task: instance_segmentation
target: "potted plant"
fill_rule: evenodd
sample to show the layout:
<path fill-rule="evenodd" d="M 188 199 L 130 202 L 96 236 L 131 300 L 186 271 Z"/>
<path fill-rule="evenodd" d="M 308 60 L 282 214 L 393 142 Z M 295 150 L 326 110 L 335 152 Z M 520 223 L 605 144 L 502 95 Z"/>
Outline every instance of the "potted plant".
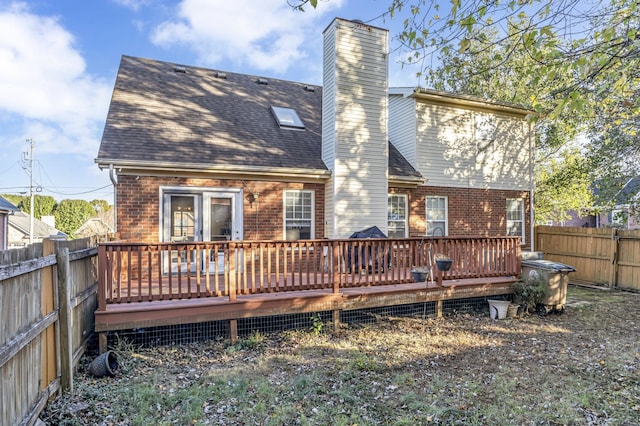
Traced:
<path fill-rule="evenodd" d="M 549 292 L 549 288 L 545 281 L 538 276 L 530 276 L 523 280 L 514 283 L 514 303 L 520 305 L 525 313 L 536 310 L 537 306 L 541 304 L 547 296 Z"/>
<path fill-rule="evenodd" d="M 429 275 L 429 269 L 425 267 L 419 267 L 413 266 L 411 272 L 414 282 L 426 282 Z"/>
<path fill-rule="evenodd" d="M 438 270 L 443 271 L 449 271 L 452 265 L 452 261 L 450 257 L 444 254 L 438 253 L 440 254 L 436 254 L 435 259 Z"/>

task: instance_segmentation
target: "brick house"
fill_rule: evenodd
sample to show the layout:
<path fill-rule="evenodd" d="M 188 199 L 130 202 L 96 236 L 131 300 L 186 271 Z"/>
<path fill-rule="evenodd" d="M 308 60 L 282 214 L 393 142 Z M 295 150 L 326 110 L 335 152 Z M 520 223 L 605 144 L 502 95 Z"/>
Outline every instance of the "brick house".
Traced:
<path fill-rule="evenodd" d="M 334 19 L 324 32 L 323 87 L 126 56 L 122 58 L 96 163 L 102 169 L 108 169 L 114 183 L 117 231 L 121 238 L 132 242 L 343 238 L 358 230 L 375 225 L 392 238 L 428 235 L 522 236 L 524 247 L 531 241 L 531 207 L 533 130 L 526 118 L 532 111 L 518 106 L 423 89 L 388 87 L 388 31 L 353 21 Z"/>

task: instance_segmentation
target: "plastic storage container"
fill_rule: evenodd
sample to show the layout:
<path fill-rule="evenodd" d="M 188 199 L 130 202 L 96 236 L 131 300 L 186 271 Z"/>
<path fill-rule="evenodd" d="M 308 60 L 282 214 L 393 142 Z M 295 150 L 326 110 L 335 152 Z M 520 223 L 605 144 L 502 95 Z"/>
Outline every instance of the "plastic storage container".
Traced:
<path fill-rule="evenodd" d="M 564 264 L 547 260 L 524 260 L 521 262 L 522 268 L 522 278 L 528 277 L 532 274 L 536 274 L 542 277 L 549 289 L 549 294 L 536 309 L 537 312 L 544 315 L 550 311 L 554 311 L 563 312 L 566 301 L 567 288 L 569 280 L 569 272 L 576 272 L 574 267 Z"/>

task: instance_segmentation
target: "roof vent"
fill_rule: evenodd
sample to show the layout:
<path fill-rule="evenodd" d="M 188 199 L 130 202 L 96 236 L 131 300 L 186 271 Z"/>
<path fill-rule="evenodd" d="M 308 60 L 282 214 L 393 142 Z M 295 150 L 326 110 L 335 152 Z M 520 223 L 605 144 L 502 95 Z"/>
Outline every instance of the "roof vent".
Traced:
<path fill-rule="evenodd" d="M 364 22 L 362 20 L 358 19 L 354 19 L 351 21 L 358 24 L 363 24 L 364 26 Z"/>
<path fill-rule="evenodd" d="M 227 74 L 223 72 L 216 72 L 215 75 L 216 78 L 225 79 L 227 78 Z"/>
<path fill-rule="evenodd" d="M 259 84 L 266 85 L 268 84 L 268 80 L 264 78 L 258 78 L 256 82 Z"/>
<path fill-rule="evenodd" d="M 182 66 L 175 66 L 174 71 L 174 72 L 179 73 L 186 73 L 186 67 Z"/>
<path fill-rule="evenodd" d="M 304 85 L 304 90 L 310 92 L 315 92 L 315 87 L 311 86 L 307 86 L 309 85 L 305 86 Z"/>

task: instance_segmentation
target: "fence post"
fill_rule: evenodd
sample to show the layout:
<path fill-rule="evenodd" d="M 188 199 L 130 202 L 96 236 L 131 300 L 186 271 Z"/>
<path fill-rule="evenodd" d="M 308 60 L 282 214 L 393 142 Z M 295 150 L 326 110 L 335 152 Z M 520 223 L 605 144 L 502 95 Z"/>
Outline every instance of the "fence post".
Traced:
<path fill-rule="evenodd" d="M 611 274 L 610 283 L 609 287 L 612 288 L 617 287 L 618 273 L 618 252 L 619 238 L 616 233 L 618 232 L 617 228 L 613 228 L 611 238 L 611 261 L 612 267 Z"/>
<path fill-rule="evenodd" d="M 72 327 L 72 312 L 70 302 L 70 289 L 71 279 L 70 272 L 69 249 L 65 248 L 57 248 L 56 253 L 57 268 L 58 288 L 58 299 L 60 330 L 60 349 L 61 371 L 61 385 L 63 390 L 73 393 L 73 366 Z"/>

